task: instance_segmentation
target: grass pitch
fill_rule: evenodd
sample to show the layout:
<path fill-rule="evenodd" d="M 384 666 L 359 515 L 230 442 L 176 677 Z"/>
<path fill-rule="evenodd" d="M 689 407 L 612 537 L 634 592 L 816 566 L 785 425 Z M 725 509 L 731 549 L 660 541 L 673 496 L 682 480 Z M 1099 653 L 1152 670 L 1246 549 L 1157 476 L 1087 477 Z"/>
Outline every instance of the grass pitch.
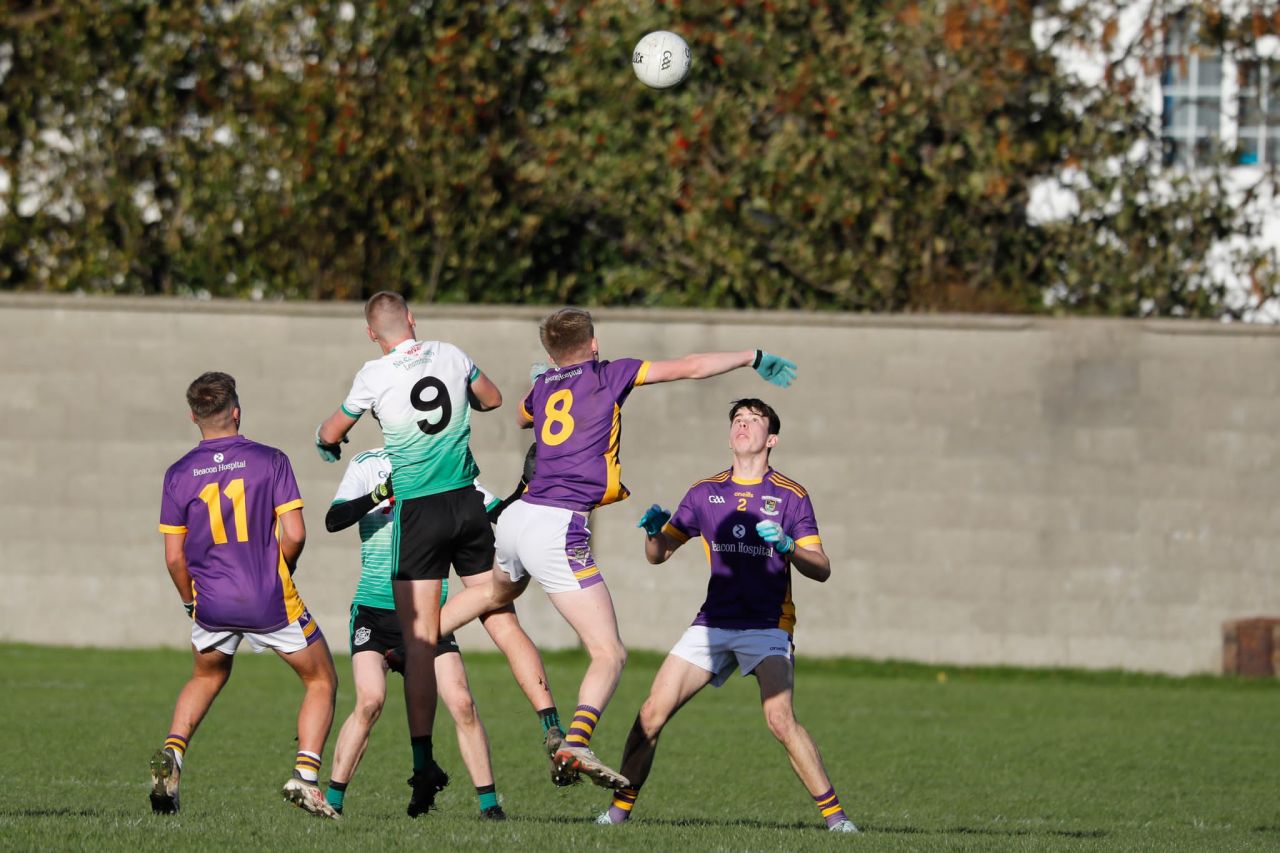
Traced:
<path fill-rule="evenodd" d="M 190 668 L 186 652 L 80 650 L 0 645 L 0 849 L 273 850 L 317 848 L 371 853 L 400 849 L 891 850 L 1248 850 L 1280 847 L 1280 684 L 1211 678 L 1178 679 L 1105 673 L 959 669 L 843 661 L 799 661 L 796 701 L 799 717 L 816 739 L 840 797 L 864 834 L 832 837 L 762 722 L 754 680 L 736 678 L 722 690 L 705 690 L 670 724 L 629 826 L 597 827 L 591 821 L 609 802 L 606 792 L 588 785 L 558 790 L 548 782 L 538 723 L 499 656 L 466 654 L 473 690 L 490 735 L 499 790 L 510 821 L 497 825 L 482 823 L 444 710 L 437 721 L 435 754 L 454 780 L 438 799 L 442 810 L 415 821 L 404 816 L 410 755 L 397 682 L 348 797 L 342 824 L 319 821 L 284 803 L 278 792 L 292 768 L 294 715 L 301 690 L 289 669 L 272 656 L 241 655 L 234 674 L 188 751 L 179 817 L 152 816 L 147 801 L 148 758 L 165 737 L 174 699 Z M 661 657 L 636 653 L 592 743 L 597 753 L 613 763 Z M 571 711 L 585 658 L 568 653 L 549 655 L 546 662 L 564 714 Z M 334 731 L 352 707 L 348 658 L 337 659 L 342 685 Z"/>

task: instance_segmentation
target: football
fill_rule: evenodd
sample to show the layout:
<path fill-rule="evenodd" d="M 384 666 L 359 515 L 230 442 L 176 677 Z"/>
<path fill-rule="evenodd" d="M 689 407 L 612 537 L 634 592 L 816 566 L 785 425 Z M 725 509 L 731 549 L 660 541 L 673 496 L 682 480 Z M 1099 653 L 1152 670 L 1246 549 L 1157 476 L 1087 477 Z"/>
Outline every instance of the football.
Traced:
<path fill-rule="evenodd" d="M 638 79 L 647 86 L 657 89 L 667 89 L 679 84 L 687 77 L 691 63 L 690 48 L 682 37 L 670 31 L 661 30 L 648 33 L 639 40 L 633 52 L 632 67 Z"/>

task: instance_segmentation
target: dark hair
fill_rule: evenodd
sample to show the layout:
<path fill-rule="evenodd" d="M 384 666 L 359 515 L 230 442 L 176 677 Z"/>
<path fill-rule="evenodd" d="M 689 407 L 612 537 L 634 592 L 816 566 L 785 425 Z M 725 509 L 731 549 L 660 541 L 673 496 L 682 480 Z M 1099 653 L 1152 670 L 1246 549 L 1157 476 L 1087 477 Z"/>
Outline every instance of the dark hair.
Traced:
<path fill-rule="evenodd" d="M 540 323 L 540 338 L 546 352 L 558 363 L 561 358 L 575 353 L 588 344 L 594 336 L 594 328 L 590 313 L 584 309 L 568 307 L 554 312 Z"/>
<path fill-rule="evenodd" d="M 191 383 L 186 392 L 187 401 L 192 412 L 200 422 L 223 413 L 229 413 L 231 409 L 239 405 L 235 379 L 228 374 L 220 372 L 206 372 Z"/>
<path fill-rule="evenodd" d="M 768 425 L 768 435 L 778 435 L 780 431 L 780 419 L 775 410 L 770 406 L 758 398 L 743 398 L 732 402 L 729 414 L 729 420 L 731 424 L 736 415 L 741 409 L 746 408 L 751 412 L 767 419 Z"/>

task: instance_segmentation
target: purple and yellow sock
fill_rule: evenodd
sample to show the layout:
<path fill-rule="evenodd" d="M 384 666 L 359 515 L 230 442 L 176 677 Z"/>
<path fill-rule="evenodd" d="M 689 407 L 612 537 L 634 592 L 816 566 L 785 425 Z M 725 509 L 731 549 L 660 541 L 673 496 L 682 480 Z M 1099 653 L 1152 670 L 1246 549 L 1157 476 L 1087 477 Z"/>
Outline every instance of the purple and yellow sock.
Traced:
<path fill-rule="evenodd" d="M 612 801 L 607 813 L 610 821 L 614 824 L 619 824 L 625 821 L 630 817 L 631 811 L 638 796 L 638 788 L 623 788 L 616 790 Z"/>
<path fill-rule="evenodd" d="M 834 826 L 847 819 L 846 815 L 832 786 L 824 794 L 813 796 L 815 802 L 826 822 L 828 828 Z"/>
<path fill-rule="evenodd" d="M 307 751 L 299 750 L 296 755 L 294 770 L 298 777 L 313 784 L 317 783 L 322 758 L 317 754 Z"/>
<path fill-rule="evenodd" d="M 182 736 L 171 732 L 167 737 L 162 749 L 170 751 L 174 754 L 177 766 L 180 772 L 182 769 L 185 752 L 188 744 L 188 738 Z"/>
<path fill-rule="evenodd" d="M 571 724 L 564 741 L 565 746 L 588 748 L 595 727 L 598 722 L 601 712 L 597 709 L 587 705 L 578 705 Z"/>

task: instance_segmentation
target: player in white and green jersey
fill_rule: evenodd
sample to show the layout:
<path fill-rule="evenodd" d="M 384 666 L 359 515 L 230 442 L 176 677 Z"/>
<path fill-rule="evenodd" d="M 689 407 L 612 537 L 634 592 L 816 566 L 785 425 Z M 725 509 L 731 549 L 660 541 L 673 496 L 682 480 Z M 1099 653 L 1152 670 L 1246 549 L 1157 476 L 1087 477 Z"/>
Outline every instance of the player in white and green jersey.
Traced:
<path fill-rule="evenodd" d="M 381 448 L 356 455 L 350 462 L 326 518 L 326 526 L 332 533 L 358 523 L 361 542 L 361 571 L 351 610 L 350 647 L 356 694 L 355 707 L 340 730 L 326 799 L 337 813 L 343 812 L 344 796 L 367 745 L 370 732 L 386 701 L 387 654 L 400 648 L 403 642 L 395 611 L 392 586 L 393 502 L 389 480 L 391 469 L 389 454 Z M 435 667 L 441 698 L 455 720 L 460 752 L 476 790 L 482 817 L 491 820 L 505 820 L 493 778 L 487 734 L 476 710 L 456 639 L 451 635 L 441 638 L 436 648 Z M 501 502 L 476 482 L 487 508 L 495 507 Z M 442 598 L 447 595 L 447 581 L 443 583 Z"/>
<path fill-rule="evenodd" d="M 452 566 L 465 583 L 489 583 L 494 559 L 494 537 L 480 495 L 471 485 L 479 472 L 469 447 L 470 410 L 487 411 L 502 405 L 502 394 L 461 349 L 444 341 L 417 341 L 413 315 L 401 295 L 383 290 L 365 304 L 366 333 L 384 354 L 362 366 L 341 406 L 316 429 L 316 447 L 325 461 L 337 461 L 348 432 L 366 411 L 371 411 L 381 424 L 391 467 L 391 483 L 398 498 L 392 509 L 391 573 L 396 610 L 405 640 L 405 694 L 414 770 L 410 783 L 413 791 L 407 811 L 412 818 L 429 810 L 448 778 L 434 761 L 431 740 L 437 696 L 434 659 L 438 639 L 441 584 Z M 526 661 L 512 661 L 513 667 L 527 665 Z"/>

